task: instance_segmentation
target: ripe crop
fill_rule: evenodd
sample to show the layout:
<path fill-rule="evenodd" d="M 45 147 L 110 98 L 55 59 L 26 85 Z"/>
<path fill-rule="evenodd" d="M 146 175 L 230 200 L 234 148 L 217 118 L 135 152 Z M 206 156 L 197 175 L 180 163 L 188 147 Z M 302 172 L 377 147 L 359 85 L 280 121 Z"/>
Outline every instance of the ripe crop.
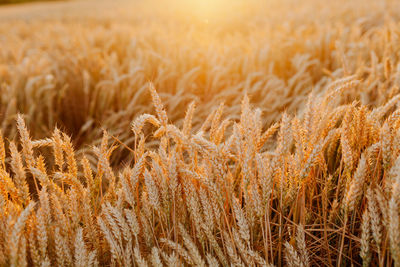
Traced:
<path fill-rule="evenodd" d="M 0 224 L 0 266 L 362 266 L 400 266 L 400 30 L 400 5 L 394 1 L 294 1 L 222 1 L 219 7 L 195 5 L 196 1 L 107 1 L 100 0 L 95 7 L 90 0 L 42 4 L 50 13 L 35 12 L 35 5 L 0 8 Z"/>

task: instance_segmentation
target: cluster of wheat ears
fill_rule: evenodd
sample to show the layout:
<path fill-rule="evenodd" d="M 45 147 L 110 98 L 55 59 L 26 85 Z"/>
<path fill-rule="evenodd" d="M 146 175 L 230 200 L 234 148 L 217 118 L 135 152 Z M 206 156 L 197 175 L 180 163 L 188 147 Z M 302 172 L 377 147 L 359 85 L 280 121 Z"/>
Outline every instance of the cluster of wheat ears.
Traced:
<path fill-rule="evenodd" d="M 396 12 L 400 7 L 396 2 L 365 1 L 339 1 L 326 5 L 326 1 L 308 0 L 295 8 L 291 0 L 270 1 L 267 6 L 240 7 L 242 12 L 208 20 L 179 12 L 180 5 L 164 9 L 135 2 L 135 13 L 111 9 L 109 14 L 68 17 L 58 20 L 51 17 L 4 21 L 0 26 L 0 127 L 0 266 L 341 266 L 400 266 L 400 18 Z"/>

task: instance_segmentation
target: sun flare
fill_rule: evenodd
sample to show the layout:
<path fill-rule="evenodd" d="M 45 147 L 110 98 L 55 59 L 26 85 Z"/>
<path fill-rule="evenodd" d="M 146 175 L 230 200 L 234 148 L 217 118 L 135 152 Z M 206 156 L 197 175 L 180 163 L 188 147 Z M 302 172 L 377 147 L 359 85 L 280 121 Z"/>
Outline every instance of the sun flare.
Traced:
<path fill-rule="evenodd" d="M 246 2 L 242 0 L 230 0 L 232 1 L 224 0 L 187 0 L 189 1 L 180 2 L 180 8 L 187 14 L 191 14 L 194 18 L 199 19 L 207 23 L 207 22 L 214 21 L 219 20 L 217 21 L 223 20 L 231 16 L 242 12 Z"/>
<path fill-rule="evenodd" d="M 222 13 L 224 9 L 224 7 L 226 7 L 230 4 L 226 1 L 222 0 L 214 0 L 216 1 L 210 0 L 193 0 L 189 1 L 193 7 L 194 12 L 202 16 L 210 18 Z"/>

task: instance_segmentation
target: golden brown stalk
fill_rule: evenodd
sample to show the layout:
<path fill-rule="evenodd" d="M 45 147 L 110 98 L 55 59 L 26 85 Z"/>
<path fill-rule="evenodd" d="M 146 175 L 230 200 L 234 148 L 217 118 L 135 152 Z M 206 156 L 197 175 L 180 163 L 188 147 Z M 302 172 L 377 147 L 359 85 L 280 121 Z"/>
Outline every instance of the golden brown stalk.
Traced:
<path fill-rule="evenodd" d="M 154 107 L 155 107 L 158 118 L 161 124 L 161 125 L 166 126 L 168 123 L 168 118 L 165 110 L 161 100 L 152 82 L 149 85 L 149 88 L 151 95 Z"/>
<path fill-rule="evenodd" d="M 368 173 L 365 155 L 362 155 L 359 164 L 345 196 L 345 200 L 343 203 L 345 210 L 352 211 L 355 209 L 362 195 L 364 184 L 364 182 L 367 178 Z"/>
<path fill-rule="evenodd" d="M 370 229 L 371 231 L 370 224 L 370 217 L 368 211 L 369 210 L 365 210 L 362 217 L 361 234 L 361 248 L 360 255 L 363 261 L 363 266 L 369 266 L 371 261 L 370 240 Z"/>
<path fill-rule="evenodd" d="M 22 146 L 23 150 L 23 154 L 28 168 L 35 166 L 35 161 L 33 153 L 33 145 L 28 131 L 25 125 L 25 121 L 23 119 L 21 115 L 18 115 L 17 120 L 17 125 L 20 136 Z"/>

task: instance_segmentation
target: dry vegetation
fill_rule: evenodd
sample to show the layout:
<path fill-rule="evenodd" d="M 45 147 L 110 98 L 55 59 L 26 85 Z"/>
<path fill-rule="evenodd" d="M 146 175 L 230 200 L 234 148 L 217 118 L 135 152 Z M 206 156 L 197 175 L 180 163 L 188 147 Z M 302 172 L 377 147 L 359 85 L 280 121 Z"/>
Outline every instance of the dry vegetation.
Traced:
<path fill-rule="evenodd" d="M 315 0 L 297 1 L 233 1 L 222 9 L 206 14 L 189 7 L 188 1 L 158 2 L 109 2 L 101 0 L 87 12 L 93 1 L 47 4 L 39 11 L 33 6 L 0 9 L 0 123 L 0 266 L 329 266 L 400 266 L 400 26 L 400 5 L 394 1 L 337 1 L 331 3 Z"/>

